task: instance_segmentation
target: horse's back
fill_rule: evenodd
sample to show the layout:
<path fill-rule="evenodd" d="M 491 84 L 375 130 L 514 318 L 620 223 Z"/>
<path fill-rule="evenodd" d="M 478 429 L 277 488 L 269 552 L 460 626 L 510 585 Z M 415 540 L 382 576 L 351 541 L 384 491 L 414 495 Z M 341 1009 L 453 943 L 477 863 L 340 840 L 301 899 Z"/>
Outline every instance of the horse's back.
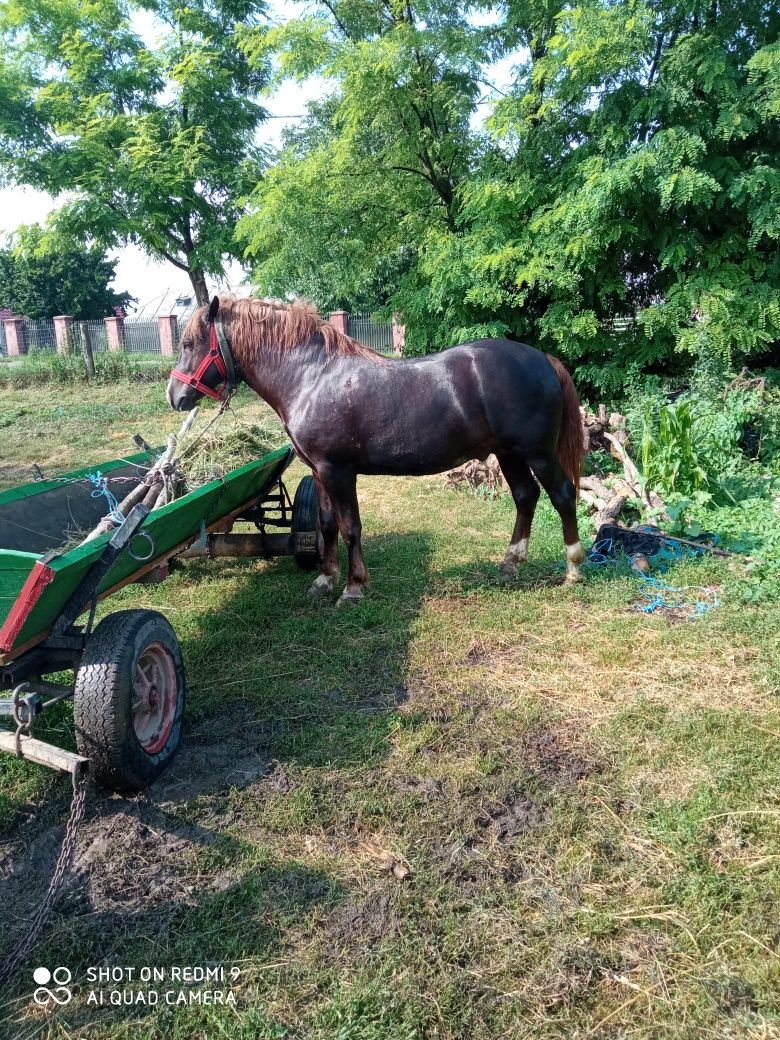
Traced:
<path fill-rule="evenodd" d="M 560 384 L 547 356 L 540 350 L 517 340 L 496 337 L 469 341 L 420 358 L 407 359 L 402 364 L 452 368 L 462 368 L 467 361 L 481 382 L 487 376 L 493 375 L 502 382 L 509 378 L 511 386 L 507 388 L 520 392 L 525 388 L 537 395 L 558 397 L 560 393 Z"/>

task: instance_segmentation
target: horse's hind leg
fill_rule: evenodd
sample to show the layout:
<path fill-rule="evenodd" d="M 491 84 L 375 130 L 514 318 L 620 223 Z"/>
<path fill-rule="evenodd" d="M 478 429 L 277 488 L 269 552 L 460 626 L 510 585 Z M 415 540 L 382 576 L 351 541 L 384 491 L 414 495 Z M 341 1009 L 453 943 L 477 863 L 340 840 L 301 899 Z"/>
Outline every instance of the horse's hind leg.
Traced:
<path fill-rule="evenodd" d="M 507 454 L 498 456 L 498 460 L 503 474 L 510 488 L 517 510 L 516 522 L 509 547 L 500 568 L 501 575 L 507 578 L 514 578 L 517 573 L 517 564 L 528 559 L 528 546 L 533 518 L 540 493 L 539 487 L 526 462 L 519 455 Z"/>
<path fill-rule="evenodd" d="M 315 475 L 315 481 L 318 496 L 320 519 L 320 530 L 323 541 L 322 561 L 320 567 L 320 573 L 308 590 L 310 596 L 315 597 L 328 594 L 332 591 L 340 576 L 338 542 L 339 528 L 332 502 L 321 480 Z"/>
<path fill-rule="evenodd" d="M 576 490 L 574 484 L 566 475 L 556 456 L 529 459 L 531 468 L 552 502 L 561 519 L 566 552 L 566 583 L 578 582 L 581 577 L 580 566 L 585 557 L 579 538 L 576 511 Z"/>

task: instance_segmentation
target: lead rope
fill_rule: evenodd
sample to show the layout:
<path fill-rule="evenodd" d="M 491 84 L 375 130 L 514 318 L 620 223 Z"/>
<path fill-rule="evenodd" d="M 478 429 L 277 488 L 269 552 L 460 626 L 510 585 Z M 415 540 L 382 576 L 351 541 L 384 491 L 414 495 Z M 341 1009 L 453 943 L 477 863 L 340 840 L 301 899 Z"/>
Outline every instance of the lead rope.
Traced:
<path fill-rule="evenodd" d="M 191 452 L 194 447 L 209 430 L 218 422 L 229 407 L 232 399 L 236 391 L 232 391 L 224 400 L 221 406 L 209 422 L 198 434 L 183 451 L 176 456 L 176 461 L 183 459 Z"/>
<path fill-rule="evenodd" d="M 89 774 L 87 770 L 72 773 L 73 791 L 69 817 L 59 854 L 48 890 L 41 901 L 30 922 L 25 933 L 18 939 L 0 971 L 0 986 L 9 980 L 38 938 L 49 918 L 67 873 L 75 845 L 76 834 L 84 816 L 86 796 L 89 782 Z"/>

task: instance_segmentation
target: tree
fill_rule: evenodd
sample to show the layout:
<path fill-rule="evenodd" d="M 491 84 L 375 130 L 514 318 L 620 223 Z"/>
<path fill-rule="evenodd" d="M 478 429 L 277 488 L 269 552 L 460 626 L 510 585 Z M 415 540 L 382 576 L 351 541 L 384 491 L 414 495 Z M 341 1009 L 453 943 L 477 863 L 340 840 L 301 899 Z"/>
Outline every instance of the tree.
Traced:
<path fill-rule="evenodd" d="M 254 278 L 261 292 L 277 294 L 293 291 L 314 299 L 321 307 L 343 306 L 354 309 L 390 302 L 405 273 L 414 265 L 419 247 L 430 227 L 456 230 L 459 210 L 458 189 L 476 156 L 479 142 L 468 126 L 479 94 L 479 75 L 487 53 L 487 35 L 470 24 L 464 9 L 447 3 L 384 2 L 380 0 L 330 0 L 315 5 L 313 14 L 292 20 L 275 30 L 244 32 L 241 42 L 252 64 L 262 66 L 273 52 L 280 63 L 280 77 L 304 78 L 318 72 L 334 87 L 325 100 L 312 104 L 304 127 L 287 134 L 284 149 L 251 198 L 252 211 L 238 223 L 238 233 L 254 266 Z"/>
<path fill-rule="evenodd" d="M 479 30 L 464 6 L 335 0 L 260 39 L 251 33 L 243 41 L 253 61 L 278 51 L 282 75 L 325 74 L 334 84 L 333 93 L 299 133 L 290 136 L 277 164 L 253 196 L 254 211 L 238 224 L 262 288 L 289 289 L 350 302 L 378 289 L 375 272 L 389 272 L 377 300 L 404 316 L 407 348 L 424 352 L 475 337 L 508 333 L 567 357 L 581 382 L 612 393 L 621 390 L 628 371 L 675 371 L 704 353 L 736 361 L 766 358 L 780 337 L 780 133 L 780 11 L 766 0 L 528 0 L 507 2 L 500 24 Z M 480 79 L 488 78 L 491 57 L 519 55 L 514 85 L 493 108 L 485 134 L 469 127 Z"/>
<path fill-rule="evenodd" d="M 38 224 L 19 228 L 14 237 L 7 240 L 5 248 L 0 249 L 0 306 L 10 308 L 14 313 L 34 319 L 49 318 L 61 314 L 69 314 L 82 319 L 99 319 L 111 314 L 115 308 L 127 305 L 131 298 L 128 292 L 117 293 L 107 286 L 114 277 L 115 262 L 107 259 L 103 249 L 95 244 L 69 242 L 49 236 Z"/>
<path fill-rule="evenodd" d="M 776 245 L 780 231 L 780 49 L 777 44 L 780 12 L 769 3 L 636 2 L 632 0 L 588 0 L 574 7 L 510 5 L 506 28 L 509 43 L 520 37 L 529 49 L 511 96 L 498 104 L 492 118 L 493 146 L 461 192 L 461 220 L 456 233 L 441 229 L 429 235 L 414 276 L 396 301 L 421 346 L 441 334 L 442 300 L 448 304 L 443 330 L 447 341 L 505 329 L 570 358 L 582 380 L 614 392 L 623 386 L 628 369 L 663 371 L 703 353 L 738 360 L 762 357 L 780 337 L 780 256 Z"/>
<path fill-rule="evenodd" d="M 36 0 L 16 0 L 0 13 L 0 36 L 4 49 L 0 63 L 0 175 L 7 181 L 35 186 L 56 195 L 65 191 L 68 200 L 57 215 L 57 223 L 68 235 L 86 234 L 106 247 L 130 241 L 188 274 L 199 303 L 207 302 L 206 275 L 222 275 L 225 256 L 236 256 L 234 230 L 243 197 L 258 181 L 265 157 L 255 135 L 265 115 L 257 97 L 268 77 L 262 61 L 250 66 L 236 42 L 240 33 L 256 26 L 264 8 L 260 0 L 194 0 L 183 6 L 171 0 L 99 0 L 89 4 L 71 0 L 50 4 Z M 167 31 L 158 44 L 146 44 L 135 28 L 134 15 L 150 11 Z"/>

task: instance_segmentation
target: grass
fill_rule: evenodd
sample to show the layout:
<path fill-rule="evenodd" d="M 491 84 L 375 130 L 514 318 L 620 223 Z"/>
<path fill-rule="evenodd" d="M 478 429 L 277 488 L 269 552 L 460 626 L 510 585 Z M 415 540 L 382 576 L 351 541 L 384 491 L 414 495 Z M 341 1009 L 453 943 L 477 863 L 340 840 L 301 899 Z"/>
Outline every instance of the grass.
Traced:
<path fill-rule="evenodd" d="M 625 569 L 590 568 L 581 587 L 561 587 L 561 528 L 545 500 L 539 507 L 528 564 L 516 584 L 500 584 L 496 568 L 511 529 L 513 508 L 505 496 L 487 501 L 445 489 L 440 479 L 360 480 L 366 554 L 373 581 L 367 600 L 348 611 L 315 605 L 304 595 L 309 579 L 289 561 L 190 561 L 161 585 L 128 587 L 101 608 L 154 607 L 169 616 L 183 645 L 190 683 L 185 747 L 163 783 L 138 801 L 94 795 L 77 849 L 78 877 L 5 1000 L 9 1035 L 21 1037 L 393 1040 L 597 1037 L 667 1038 L 780 1037 L 780 762 L 777 755 L 779 609 L 746 606 L 731 594 L 740 566 L 709 558 L 674 568 L 675 584 L 719 585 L 722 605 L 698 622 L 677 622 L 636 612 L 637 582 Z M 155 386 L 90 387 L 89 403 L 75 387 L 0 393 L 4 484 L 19 483 L 35 461 L 48 473 L 122 454 L 133 431 L 155 440 L 178 424 Z M 5 866 L 12 923 L 25 916 L 21 868 L 39 896 L 47 879 L 47 843 L 65 819 L 67 785 L 42 770 L 7 759 L 1 764 Z M 182 965 L 210 962 L 240 967 L 235 1007 L 89 1007 L 84 984 L 88 965 Z M 78 983 L 72 1004 L 45 1014 L 31 1002 L 33 963 L 70 965 Z M 41 733 L 67 745 L 70 707 L 65 705 Z M 245 391 L 237 409 L 251 419 L 263 410 Z"/>

